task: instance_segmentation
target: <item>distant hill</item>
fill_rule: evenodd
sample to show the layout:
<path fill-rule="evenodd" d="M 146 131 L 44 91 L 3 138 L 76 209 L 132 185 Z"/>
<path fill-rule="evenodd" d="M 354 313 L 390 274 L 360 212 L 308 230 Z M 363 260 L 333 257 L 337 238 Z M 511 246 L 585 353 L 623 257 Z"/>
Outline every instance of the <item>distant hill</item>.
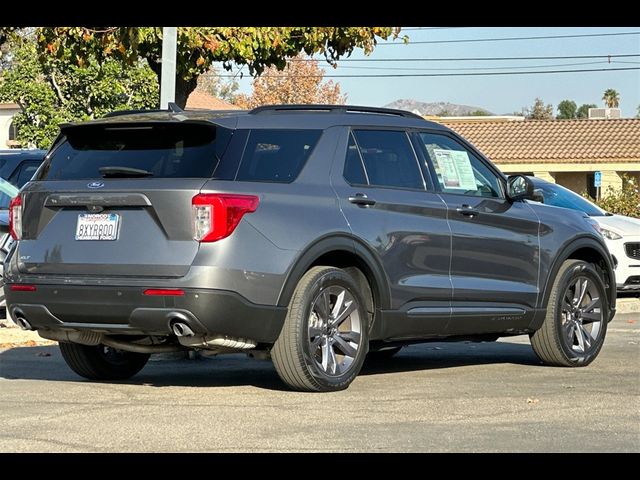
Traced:
<path fill-rule="evenodd" d="M 412 112 L 418 112 L 422 115 L 436 115 L 457 116 L 463 116 L 468 115 L 479 110 L 485 111 L 487 115 L 495 115 L 483 108 L 473 106 L 454 104 L 446 102 L 423 102 L 411 99 L 400 99 L 388 104 L 384 106 L 387 108 L 392 108 L 406 110 Z"/>

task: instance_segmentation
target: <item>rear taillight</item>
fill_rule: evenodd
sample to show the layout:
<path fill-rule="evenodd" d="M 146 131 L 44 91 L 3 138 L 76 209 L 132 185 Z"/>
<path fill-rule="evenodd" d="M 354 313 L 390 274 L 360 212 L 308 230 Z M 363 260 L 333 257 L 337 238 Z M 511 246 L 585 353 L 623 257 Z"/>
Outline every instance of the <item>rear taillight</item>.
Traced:
<path fill-rule="evenodd" d="M 11 200 L 9 207 L 9 229 L 11 236 L 16 240 L 20 240 L 22 233 L 22 198 L 20 194 L 19 194 Z"/>
<path fill-rule="evenodd" d="M 198 194 L 192 198 L 192 219 L 194 239 L 200 242 L 213 242 L 229 236 L 237 226 L 244 214 L 253 212 L 257 209 L 259 202 L 259 197 L 252 195 L 214 194 Z"/>

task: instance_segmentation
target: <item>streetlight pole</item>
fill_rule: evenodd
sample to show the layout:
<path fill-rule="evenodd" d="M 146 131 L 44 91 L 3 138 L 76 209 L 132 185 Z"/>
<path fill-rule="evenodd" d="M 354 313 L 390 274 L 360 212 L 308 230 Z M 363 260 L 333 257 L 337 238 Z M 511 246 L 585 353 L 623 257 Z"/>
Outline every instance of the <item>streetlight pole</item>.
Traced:
<path fill-rule="evenodd" d="M 163 27 L 162 56 L 160 95 L 160 108 L 165 110 L 168 109 L 168 104 L 175 101 L 176 56 L 177 34 L 177 27 Z"/>

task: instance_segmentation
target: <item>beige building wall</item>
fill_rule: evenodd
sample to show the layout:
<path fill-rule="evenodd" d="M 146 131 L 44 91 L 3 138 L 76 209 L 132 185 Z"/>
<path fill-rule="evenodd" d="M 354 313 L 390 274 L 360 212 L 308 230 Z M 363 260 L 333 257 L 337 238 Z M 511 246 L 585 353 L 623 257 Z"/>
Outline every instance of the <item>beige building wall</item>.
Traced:
<path fill-rule="evenodd" d="M 579 194 L 583 193 L 587 188 L 587 174 L 597 171 L 602 171 L 601 195 L 606 194 L 609 185 L 615 190 L 622 189 L 622 174 L 626 174 L 637 179 L 640 186 L 640 162 L 618 162 L 593 164 L 577 163 L 520 163 L 496 164 L 505 173 L 532 172 L 535 176 L 564 186 Z"/>

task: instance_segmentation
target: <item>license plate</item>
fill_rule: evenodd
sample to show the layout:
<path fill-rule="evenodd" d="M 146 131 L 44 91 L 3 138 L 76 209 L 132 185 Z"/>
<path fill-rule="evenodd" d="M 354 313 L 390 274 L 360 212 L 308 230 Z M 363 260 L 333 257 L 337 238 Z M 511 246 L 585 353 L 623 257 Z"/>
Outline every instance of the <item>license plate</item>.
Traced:
<path fill-rule="evenodd" d="M 106 240 L 108 241 L 117 239 L 120 215 L 108 212 L 108 214 L 79 214 L 77 224 L 75 238 L 77 240 Z"/>

